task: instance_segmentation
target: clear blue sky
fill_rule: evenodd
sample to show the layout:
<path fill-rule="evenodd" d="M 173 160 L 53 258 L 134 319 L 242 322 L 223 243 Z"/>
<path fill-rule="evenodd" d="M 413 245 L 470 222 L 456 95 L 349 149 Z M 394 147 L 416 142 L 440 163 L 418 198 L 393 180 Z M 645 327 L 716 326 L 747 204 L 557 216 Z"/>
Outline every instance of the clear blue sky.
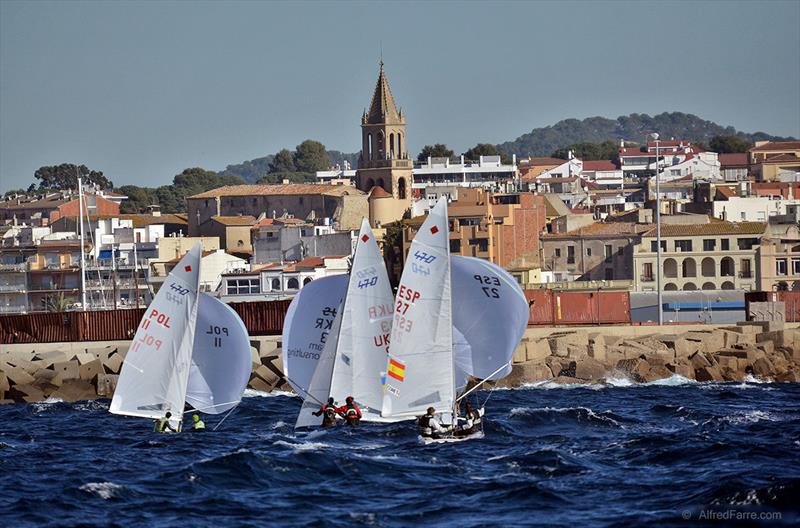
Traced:
<path fill-rule="evenodd" d="M 370 99 L 376 77 L 381 43 L 393 94 L 407 114 L 409 147 L 415 154 L 425 143 L 444 142 L 459 153 L 478 142 L 502 142 L 564 118 L 683 111 L 746 131 L 800 136 L 800 2 L 563 2 L 459 3 L 99 2 L 1 2 L 0 7 L 0 191 L 30 185 L 36 167 L 74 161 L 102 171 L 117 184 L 162 185 L 187 166 L 216 169 L 295 146 L 306 137 L 321 140 L 328 148 L 354 152 L 360 147 L 359 117 Z"/>

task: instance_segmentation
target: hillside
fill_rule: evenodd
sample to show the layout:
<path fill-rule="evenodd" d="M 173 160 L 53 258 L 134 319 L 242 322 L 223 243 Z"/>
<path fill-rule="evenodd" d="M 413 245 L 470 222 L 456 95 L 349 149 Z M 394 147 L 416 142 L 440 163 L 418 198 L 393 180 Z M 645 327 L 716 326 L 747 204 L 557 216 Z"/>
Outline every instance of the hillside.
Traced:
<path fill-rule="evenodd" d="M 262 177 L 269 173 L 270 165 L 274 159 L 274 154 L 269 155 L 237 164 L 229 165 L 222 171 L 218 173 L 221 176 L 236 176 L 241 178 L 247 183 L 256 183 Z M 357 168 L 358 153 L 343 153 L 339 151 L 331 150 L 326 150 L 327 154 L 332 164 L 341 166 L 345 160 L 349 161 L 352 168 Z"/>
<path fill-rule="evenodd" d="M 707 144 L 714 136 L 734 135 L 750 142 L 758 140 L 774 140 L 791 139 L 774 136 L 761 132 L 749 133 L 741 132 L 730 126 L 726 127 L 690 114 L 678 112 L 664 113 L 652 117 L 646 114 L 632 114 L 612 119 L 601 117 L 592 117 L 581 120 L 575 119 L 565 119 L 551 126 L 534 129 L 512 141 L 497 144 L 499 150 L 509 155 L 513 154 L 524 157 L 531 156 L 551 156 L 557 149 L 578 143 L 601 143 L 609 140 L 618 142 L 622 139 L 636 143 L 643 143 L 647 134 L 656 131 L 665 139 L 671 138 L 682 139 Z"/>

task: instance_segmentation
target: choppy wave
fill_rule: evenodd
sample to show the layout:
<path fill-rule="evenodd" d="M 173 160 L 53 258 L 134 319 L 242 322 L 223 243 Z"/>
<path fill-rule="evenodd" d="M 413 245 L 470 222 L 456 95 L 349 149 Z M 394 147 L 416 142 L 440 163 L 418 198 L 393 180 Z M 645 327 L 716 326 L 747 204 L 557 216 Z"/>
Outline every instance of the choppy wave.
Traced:
<path fill-rule="evenodd" d="M 155 435 L 149 421 L 109 414 L 106 401 L 0 406 L 0 518 L 5 526 L 117 525 L 122 526 L 330 526 L 335 528 L 362 525 L 395 527 L 569 525 L 578 521 L 588 526 L 657 525 L 683 524 L 682 512 L 736 509 L 782 513 L 774 524 L 797 525 L 800 520 L 800 462 L 796 454 L 800 446 L 800 386 L 747 381 L 736 383 L 696 383 L 675 376 L 659 382 L 631 385 L 623 377 L 600 384 L 535 384 L 523 389 L 477 393 L 479 403 L 489 398 L 483 436 L 456 443 L 423 443 L 411 423 L 377 424 L 296 432 L 292 428 L 302 400 L 290 393 L 251 392 L 217 430 L 199 434 Z M 206 416 L 206 425 L 212 430 L 223 416 Z"/>

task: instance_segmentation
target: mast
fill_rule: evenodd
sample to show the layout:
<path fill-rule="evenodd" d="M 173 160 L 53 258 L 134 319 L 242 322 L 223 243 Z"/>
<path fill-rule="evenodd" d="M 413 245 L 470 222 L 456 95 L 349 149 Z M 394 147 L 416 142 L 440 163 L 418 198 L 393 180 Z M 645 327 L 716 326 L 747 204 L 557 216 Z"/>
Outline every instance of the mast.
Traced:
<path fill-rule="evenodd" d="M 85 273 L 85 256 L 83 216 L 83 198 L 81 177 L 79 175 L 78 178 L 79 210 L 78 216 L 80 247 L 80 260 L 81 282 L 81 288 L 82 310 L 87 312 Z"/>
<path fill-rule="evenodd" d="M 134 245 L 133 249 L 134 255 L 134 279 L 135 293 L 136 309 L 140 308 L 139 307 L 139 303 L 138 280 L 138 263 L 137 252 L 136 239 L 134 235 Z"/>

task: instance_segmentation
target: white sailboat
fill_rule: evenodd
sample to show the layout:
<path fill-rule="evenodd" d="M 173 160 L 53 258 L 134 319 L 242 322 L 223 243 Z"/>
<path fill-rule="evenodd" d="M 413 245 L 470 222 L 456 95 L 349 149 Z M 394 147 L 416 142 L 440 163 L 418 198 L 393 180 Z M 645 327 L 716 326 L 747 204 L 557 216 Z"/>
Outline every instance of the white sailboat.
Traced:
<path fill-rule="evenodd" d="M 520 287 L 508 273 L 492 263 L 469 257 L 449 257 L 447 201 L 441 197 L 420 228 L 411 246 L 397 293 L 382 413 L 384 417 L 413 417 L 423 415 L 428 407 L 434 407 L 447 425 L 455 423 L 459 398 L 469 378 L 500 379 L 510 372 L 512 354 L 527 326 L 528 306 Z"/>
<path fill-rule="evenodd" d="M 164 417 L 166 412 L 171 412 L 170 426 L 179 429 L 186 404 L 203 413 L 218 414 L 233 408 L 239 403 L 250 377 L 251 361 L 248 333 L 238 315 L 229 307 L 213 297 L 199 293 L 201 246 L 199 242 L 185 255 L 170 273 L 142 319 L 126 356 L 109 410 L 115 414 L 157 419 Z"/>
<path fill-rule="evenodd" d="M 393 295 L 380 250 L 367 220 L 363 218 L 345 296 L 308 389 L 308 393 L 297 419 L 296 427 L 305 427 L 319 425 L 321 419 L 311 414 L 332 396 L 341 400 L 352 395 L 361 411 L 363 421 L 386 421 L 381 418 L 382 390 L 381 376 L 386 364 L 393 309 Z"/>

